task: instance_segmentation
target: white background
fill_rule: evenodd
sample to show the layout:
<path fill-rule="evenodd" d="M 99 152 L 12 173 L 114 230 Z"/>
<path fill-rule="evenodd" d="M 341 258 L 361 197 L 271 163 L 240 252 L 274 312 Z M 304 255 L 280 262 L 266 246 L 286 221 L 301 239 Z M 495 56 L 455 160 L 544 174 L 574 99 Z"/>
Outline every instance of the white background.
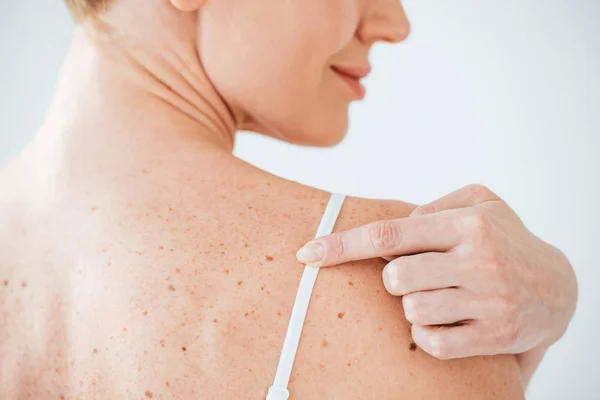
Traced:
<path fill-rule="evenodd" d="M 578 311 L 566 336 L 551 349 L 531 384 L 527 399 L 600 399 L 600 344 L 598 338 L 600 327 L 600 267 L 595 250 L 600 236 L 600 136 L 600 2 L 596 0 L 505 0 L 497 3 L 474 0 L 409 0 L 404 3 L 414 28 L 410 40 L 399 46 L 380 45 L 373 53 L 374 74 L 367 80 L 368 97 L 363 103 L 353 105 L 349 137 L 335 149 L 300 148 L 252 135 L 240 135 L 236 149 L 236 155 L 281 176 L 324 189 L 368 197 L 394 198 L 417 203 L 427 202 L 469 183 L 484 183 L 509 202 L 533 232 L 562 249 L 574 264 L 581 287 Z M 9 0 L 0 4 L 0 163 L 19 151 L 30 139 L 42 121 L 69 38 L 72 24 L 61 0 Z"/>

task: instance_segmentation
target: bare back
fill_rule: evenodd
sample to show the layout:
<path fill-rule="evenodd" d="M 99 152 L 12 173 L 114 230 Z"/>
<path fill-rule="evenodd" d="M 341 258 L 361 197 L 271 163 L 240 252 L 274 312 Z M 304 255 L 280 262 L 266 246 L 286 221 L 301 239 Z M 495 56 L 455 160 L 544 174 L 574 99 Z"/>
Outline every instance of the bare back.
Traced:
<path fill-rule="evenodd" d="M 18 162 L 0 174 L 0 357 L 0 398 L 5 399 L 264 399 L 267 388 L 271 385 L 303 266 L 296 262 L 294 252 L 314 235 L 330 194 L 269 175 L 231 157 L 196 155 L 193 148 L 170 158 L 126 161 L 117 172 L 94 175 L 77 182 L 36 180 L 37 168 L 29 170 Z M 523 399 L 515 357 L 511 356 L 480 357 L 442 362 L 411 346 L 410 327 L 403 314 L 401 300 L 386 293 L 381 280 L 382 260 L 373 260 L 322 270 L 317 281 L 290 383 L 291 399 Z M 342 230 L 380 219 L 408 216 L 413 207 L 407 203 L 347 198 L 335 230 Z"/>

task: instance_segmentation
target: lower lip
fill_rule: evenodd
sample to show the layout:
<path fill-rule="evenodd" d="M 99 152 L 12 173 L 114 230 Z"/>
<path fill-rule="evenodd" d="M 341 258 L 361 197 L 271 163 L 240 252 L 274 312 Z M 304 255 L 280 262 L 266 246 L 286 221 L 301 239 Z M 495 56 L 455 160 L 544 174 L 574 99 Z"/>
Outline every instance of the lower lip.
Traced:
<path fill-rule="evenodd" d="M 357 95 L 359 100 L 361 100 L 365 97 L 366 91 L 365 87 L 356 79 L 341 73 L 337 71 L 333 70 L 336 74 L 336 75 L 342 79 L 353 92 Z"/>

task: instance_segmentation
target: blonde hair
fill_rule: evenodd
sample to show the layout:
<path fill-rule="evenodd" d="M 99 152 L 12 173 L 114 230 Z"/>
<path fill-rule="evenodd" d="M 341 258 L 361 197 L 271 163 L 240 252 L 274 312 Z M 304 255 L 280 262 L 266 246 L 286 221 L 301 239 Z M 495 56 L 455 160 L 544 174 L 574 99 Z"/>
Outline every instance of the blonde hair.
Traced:
<path fill-rule="evenodd" d="M 76 20 L 78 21 L 82 21 L 86 19 L 96 17 L 99 13 L 103 11 L 107 8 L 108 4 L 111 0 L 65 0 L 67 6 Z"/>

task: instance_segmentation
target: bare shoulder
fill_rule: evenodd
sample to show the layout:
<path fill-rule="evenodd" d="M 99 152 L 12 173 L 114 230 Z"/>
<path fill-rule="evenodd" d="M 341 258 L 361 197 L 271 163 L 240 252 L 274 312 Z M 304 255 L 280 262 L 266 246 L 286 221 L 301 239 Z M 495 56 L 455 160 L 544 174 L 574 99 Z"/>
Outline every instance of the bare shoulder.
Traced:
<path fill-rule="evenodd" d="M 438 360 L 415 346 L 410 333 L 410 323 L 405 319 L 401 299 L 386 292 L 380 275 L 387 261 L 380 259 L 370 259 L 322 269 L 319 275 L 305 329 L 305 334 L 298 357 L 298 370 L 313 377 L 314 387 L 293 387 L 295 393 L 309 395 L 310 391 L 319 390 L 325 397 L 343 394 L 348 398 L 396 398 L 398 392 L 408 399 L 440 398 L 453 399 L 523 399 L 517 362 L 513 355 L 484 356 L 450 360 Z M 379 221 L 407 217 L 417 205 L 398 201 L 348 197 L 342 209 L 335 231 L 340 231 Z M 346 376 L 344 388 L 330 388 L 328 379 Z M 327 353 L 327 362 L 319 364 L 314 361 L 318 348 Z"/>
<path fill-rule="evenodd" d="M 371 199 L 356 197 L 348 197 L 340 214 L 336 230 L 345 230 L 373 222 L 407 217 L 417 206 L 417 205 L 401 201 L 386 199 Z"/>
<path fill-rule="evenodd" d="M 16 171 L 8 165 L 0 166 L 0 245 L 2 261 L 0 268 L 6 267 L 9 256 L 15 249 L 19 242 L 19 238 L 24 229 L 24 224 L 23 217 L 27 212 L 26 208 L 27 204 L 22 198 L 22 179 Z"/>

